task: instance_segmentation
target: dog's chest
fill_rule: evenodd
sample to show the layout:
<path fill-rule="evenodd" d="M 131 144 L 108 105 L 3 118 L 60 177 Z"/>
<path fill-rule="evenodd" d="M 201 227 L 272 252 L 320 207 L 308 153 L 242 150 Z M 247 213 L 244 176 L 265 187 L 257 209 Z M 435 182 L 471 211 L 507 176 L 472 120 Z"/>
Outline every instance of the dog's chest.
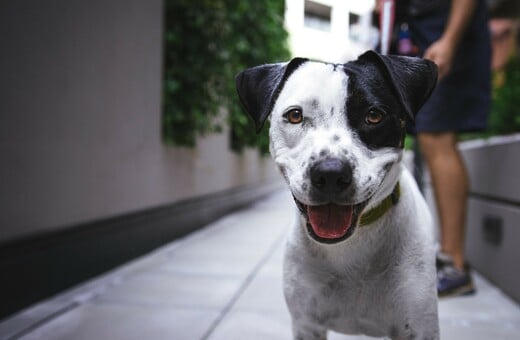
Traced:
<path fill-rule="evenodd" d="M 389 311 L 395 307 L 392 303 L 393 292 L 380 283 L 395 280 L 390 273 L 382 267 L 378 268 L 345 268 L 345 271 L 330 270 L 321 266 L 313 266 L 313 261 L 306 261 L 306 266 L 285 271 L 286 288 L 285 292 L 289 307 L 293 311 L 298 311 L 302 318 L 307 318 L 309 322 L 323 325 L 332 330 L 344 333 L 359 333 L 370 334 L 374 336 L 384 336 L 379 330 L 388 328 L 395 322 L 394 318 L 395 314 Z"/>

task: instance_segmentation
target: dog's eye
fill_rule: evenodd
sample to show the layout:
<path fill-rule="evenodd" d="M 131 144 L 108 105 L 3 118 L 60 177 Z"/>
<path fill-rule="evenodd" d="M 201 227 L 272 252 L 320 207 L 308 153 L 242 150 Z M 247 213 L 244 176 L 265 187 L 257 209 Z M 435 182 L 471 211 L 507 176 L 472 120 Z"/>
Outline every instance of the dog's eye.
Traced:
<path fill-rule="evenodd" d="M 381 111 L 376 109 L 370 109 L 367 114 L 365 118 L 365 122 L 368 124 L 373 125 L 378 124 L 383 120 L 384 116 L 384 112 Z"/>
<path fill-rule="evenodd" d="M 292 109 L 286 113 L 285 116 L 286 119 L 289 123 L 294 124 L 298 124 L 302 122 L 303 120 L 303 115 L 301 109 Z"/>

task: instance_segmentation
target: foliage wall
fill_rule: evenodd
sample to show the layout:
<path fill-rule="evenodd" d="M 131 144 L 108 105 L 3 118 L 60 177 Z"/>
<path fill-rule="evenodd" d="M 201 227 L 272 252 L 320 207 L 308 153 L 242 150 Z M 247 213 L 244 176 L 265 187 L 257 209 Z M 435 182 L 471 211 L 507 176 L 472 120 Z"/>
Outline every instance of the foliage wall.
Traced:
<path fill-rule="evenodd" d="M 218 130 L 222 127 L 216 118 L 221 117 L 222 110 L 227 111 L 227 122 L 231 128 L 231 145 L 234 150 L 239 151 L 246 146 L 257 146 L 263 153 L 268 151 L 267 128 L 260 135 L 256 135 L 253 124 L 240 108 L 234 85 L 234 78 L 237 73 L 247 67 L 267 63 L 287 60 L 290 56 L 287 46 L 287 33 L 283 26 L 284 0 L 245 1 L 241 0 L 166 0 L 165 57 L 163 136 L 165 142 L 170 144 L 194 146 L 197 135 Z"/>

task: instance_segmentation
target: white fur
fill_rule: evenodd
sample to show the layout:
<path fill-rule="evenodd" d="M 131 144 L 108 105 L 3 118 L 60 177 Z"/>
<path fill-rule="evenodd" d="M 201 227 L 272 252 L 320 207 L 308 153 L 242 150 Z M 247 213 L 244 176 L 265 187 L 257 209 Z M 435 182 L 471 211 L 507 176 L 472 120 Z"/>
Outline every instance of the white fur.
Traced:
<path fill-rule="evenodd" d="M 312 157 L 320 158 L 320 152 L 324 151 L 353 165 L 353 189 L 341 204 L 354 204 L 370 200 L 365 211 L 375 206 L 391 193 L 398 180 L 402 191 L 399 203 L 374 223 L 356 228 L 351 237 L 337 244 L 322 244 L 311 239 L 307 234 L 305 219 L 299 213 L 289 236 L 284 263 L 284 290 L 287 303 L 292 316 L 295 339 L 325 339 L 327 329 L 352 335 L 360 333 L 376 337 L 387 336 L 397 339 L 439 339 L 434 252 L 430 216 L 426 205 L 412 177 L 401 164 L 402 150 L 397 148 L 369 149 L 358 137 L 346 120 L 347 80 L 346 72 L 334 70 L 332 65 L 309 62 L 299 67 L 287 80 L 271 112 L 271 154 L 283 173 L 293 195 L 304 204 L 313 205 L 326 203 L 312 200 L 305 189 L 311 186 L 308 169 Z M 304 124 L 289 124 L 282 116 L 288 109 L 295 106 L 301 107 L 306 120 Z"/>

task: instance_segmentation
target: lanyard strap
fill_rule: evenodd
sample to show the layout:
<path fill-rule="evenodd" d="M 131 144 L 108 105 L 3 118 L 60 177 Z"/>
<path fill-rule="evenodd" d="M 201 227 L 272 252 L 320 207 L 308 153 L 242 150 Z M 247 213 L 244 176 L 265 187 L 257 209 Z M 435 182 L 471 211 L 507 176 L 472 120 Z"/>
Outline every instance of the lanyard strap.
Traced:
<path fill-rule="evenodd" d="M 381 53 L 384 55 L 388 54 L 390 46 L 390 43 L 393 29 L 395 10 L 395 0 L 381 0 L 381 6 L 379 19 L 380 23 L 380 39 Z"/>

